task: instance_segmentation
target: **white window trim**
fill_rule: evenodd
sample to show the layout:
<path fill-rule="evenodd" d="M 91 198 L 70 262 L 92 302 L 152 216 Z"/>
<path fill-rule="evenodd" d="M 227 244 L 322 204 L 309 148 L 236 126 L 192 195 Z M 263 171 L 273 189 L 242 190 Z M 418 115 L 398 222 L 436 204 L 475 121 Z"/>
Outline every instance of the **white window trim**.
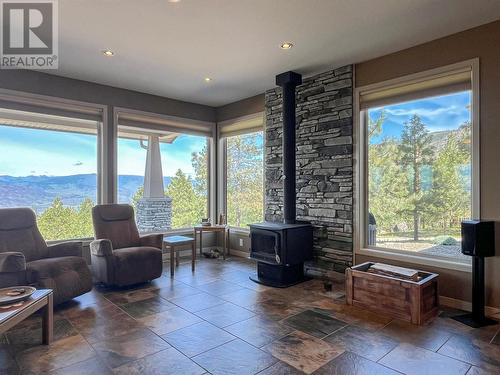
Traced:
<path fill-rule="evenodd" d="M 366 126 L 366 119 L 361 116 L 360 107 L 360 97 L 363 92 L 386 89 L 390 87 L 413 82 L 445 73 L 467 68 L 471 68 L 472 106 L 472 211 L 473 218 L 480 218 L 480 90 L 479 58 L 475 58 L 461 62 L 377 83 L 355 88 L 354 93 L 354 136 L 355 142 L 354 146 L 355 164 L 355 183 L 354 222 L 354 258 L 355 264 L 357 255 L 378 257 L 378 258 L 395 260 L 415 264 L 461 271 L 466 272 L 471 272 L 471 263 L 456 261 L 442 257 L 430 256 L 421 254 L 405 253 L 393 249 L 377 248 L 368 248 L 364 246 L 365 240 L 365 223 L 366 219 L 363 213 L 367 203 L 367 196 L 368 190 L 366 186 L 367 181 L 366 174 L 367 155 L 366 151 L 367 143 L 365 132 Z"/>

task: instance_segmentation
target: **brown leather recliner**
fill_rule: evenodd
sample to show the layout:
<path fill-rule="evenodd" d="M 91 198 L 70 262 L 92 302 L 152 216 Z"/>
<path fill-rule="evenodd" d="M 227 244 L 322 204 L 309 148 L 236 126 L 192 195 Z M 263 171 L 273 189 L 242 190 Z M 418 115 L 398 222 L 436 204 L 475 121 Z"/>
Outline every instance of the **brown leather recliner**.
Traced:
<path fill-rule="evenodd" d="M 9 208 L 0 210 L 0 287 L 19 285 L 32 285 L 38 288 L 53 289 L 55 304 L 61 303 L 88 292 L 92 289 L 92 277 L 88 266 L 82 256 L 82 241 L 74 241 L 59 243 L 48 247 L 37 227 L 35 213 L 29 208 Z"/>
<path fill-rule="evenodd" d="M 123 204 L 109 204 L 105 205 L 96 205 L 92 211 L 95 236 L 96 240 L 90 243 L 93 273 L 97 281 L 110 285 L 125 286 L 153 280 L 161 276 L 162 270 L 162 248 L 163 234 L 153 234 L 140 236 L 136 225 L 132 206 Z"/>

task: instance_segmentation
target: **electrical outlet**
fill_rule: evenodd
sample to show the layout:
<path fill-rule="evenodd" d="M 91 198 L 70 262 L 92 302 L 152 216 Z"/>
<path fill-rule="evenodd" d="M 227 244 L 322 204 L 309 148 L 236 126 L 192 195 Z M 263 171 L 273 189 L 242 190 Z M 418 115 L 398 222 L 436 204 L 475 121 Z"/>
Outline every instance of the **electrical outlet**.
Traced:
<path fill-rule="evenodd" d="M 243 243 L 243 239 L 240 238 L 239 241 L 239 246 L 242 247 L 243 247 L 244 241 Z"/>

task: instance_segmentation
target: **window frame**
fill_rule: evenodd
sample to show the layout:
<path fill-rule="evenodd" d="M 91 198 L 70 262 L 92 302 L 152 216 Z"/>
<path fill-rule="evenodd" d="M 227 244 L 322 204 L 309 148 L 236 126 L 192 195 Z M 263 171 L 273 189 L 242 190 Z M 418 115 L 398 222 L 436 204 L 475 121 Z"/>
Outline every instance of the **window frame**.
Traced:
<path fill-rule="evenodd" d="M 22 108 L 31 108 L 30 112 L 42 114 L 56 114 L 63 113 L 60 115 L 70 118 L 81 118 L 76 114 L 80 114 L 84 117 L 87 115 L 96 115 L 96 128 L 97 132 L 96 137 L 96 157 L 97 161 L 96 170 L 96 204 L 100 204 L 104 203 L 109 192 L 110 187 L 105 177 L 108 173 L 109 167 L 111 161 L 107 152 L 107 146 L 109 138 L 109 132 L 105 130 L 109 128 L 109 124 L 108 109 L 107 105 L 43 95 L 19 91 L 0 88 L 0 100 Z M 93 239 L 93 238 L 80 238 L 66 239 L 48 240 L 47 243 L 52 244 L 74 240 L 80 240 L 87 241 Z"/>
<path fill-rule="evenodd" d="M 145 122 L 143 127 L 146 131 L 150 122 L 152 127 L 161 124 L 168 131 L 207 137 L 207 153 L 208 157 L 207 166 L 207 205 L 206 210 L 208 217 L 212 217 L 212 214 L 216 212 L 215 207 L 215 199 L 216 187 L 214 182 L 215 170 L 215 149 L 214 144 L 216 123 L 203 121 L 142 111 L 121 107 L 113 107 L 113 128 L 109 130 L 112 132 L 112 143 L 112 150 L 108 150 L 108 153 L 113 155 L 112 158 L 113 162 L 112 169 L 112 203 L 118 203 L 118 170 L 117 166 L 118 162 L 118 129 L 120 125 L 120 116 L 133 116 L 141 119 Z M 170 234 L 187 233 L 192 231 L 192 227 L 184 227 L 182 228 L 172 228 L 161 233 Z"/>
<path fill-rule="evenodd" d="M 217 142 L 218 146 L 217 161 L 218 180 L 217 203 L 218 212 L 223 214 L 227 220 L 227 162 L 227 137 L 250 134 L 259 132 L 263 133 L 263 156 L 262 164 L 263 172 L 262 176 L 263 192 L 263 206 L 262 221 L 264 221 L 265 213 L 265 149 L 266 145 L 264 121 L 264 111 L 217 123 Z M 249 234 L 250 228 L 239 227 L 228 225 L 232 233 Z M 228 127 L 236 128 L 233 132 L 228 132 L 222 135 L 221 128 Z M 258 119 L 262 119 L 262 126 L 254 126 Z M 243 124 L 238 127 L 237 124 Z M 249 125 L 245 128 L 245 124 Z"/>
<path fill-rule="evenodd" d="M 356 218 L 354 226 L 354 258 L 358 255 L 389 259 L 420 265 L 471 272 L 471 263 L 438 256 L 432 256 L 424 254 L 412 253 L 401 250 L 366 246 L 368 231 L 367 221 L 368 191 L 368 140 L 366 134 L 366 130 L 368 122 L 368 110 L 361 109 L 360 98 L 363 93 L 386 90 L 391 88 L 424 80 L 431 80 L 442 74 L 453 73 L 465 69 L 470 69 L 472 105 L 471 109 L 472 133 L 471 157 L 472 217 L 476 219 L 480 218 L 480 109 L 479 58 L 461 62 L 377 83 L 355 88 L 354 95 L 354 136 L 355 140 L 354 153 L 357 157 L 355 175 L 355 195 L 354 214 Z"/>

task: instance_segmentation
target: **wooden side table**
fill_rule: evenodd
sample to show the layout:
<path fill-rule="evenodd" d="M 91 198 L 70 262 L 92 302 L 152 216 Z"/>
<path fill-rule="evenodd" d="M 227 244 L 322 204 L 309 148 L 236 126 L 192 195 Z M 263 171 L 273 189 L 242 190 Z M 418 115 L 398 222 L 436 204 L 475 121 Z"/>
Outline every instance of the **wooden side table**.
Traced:
<path fill-rule="evenodd" d="M 225 225 L 216 225 L 206 226 L 198 225 L 194 227 L 194 231 L 195 247 L 196 245 L 197 234 L 199 233 L 199 237 L 200 239 L 199 244 L 200 254 L 202 254 L 202 236 L 203 232 L 213 232 L 218 233 L 223 232 L 223 259 L 226 260 L 226 252 L 229 256 L 229 247 L 230 231 L 229 226 Z"/>
<path fill-rule="evenodd" d="M 192 270 L 194 273 L 195 269 L 196 254 L 195 245 L 195 239 L 190 237 L 182 236 L 170 236 L 168 237 L 164 237 L 163 242 L 163 246 L 165 250 L 168 248 L 170 249 L 170 265 L 171 277 L 175 276 L 174 275 L 174 251 L 175 253 L 175 266 L 179 266 L 179 251 L 178 246 L 186 245 L 191 243 L 192 253 Z M 177 250 L 174 249 L 177 247 Z"/>
<path fill-rule="evenodd" d="M 26 300 L 21 302 L 19 306 L 14 306 L 7 308 L 0 308 L 0 334 L 2 334 L 27 318 L 39 310 L 42 310 L 42 340 L 43 344 L 48 345 L 52 342 L 53 338 L 53 293 L 51 289 L 41 289 L 34 292 L 31 297 Z"/>

